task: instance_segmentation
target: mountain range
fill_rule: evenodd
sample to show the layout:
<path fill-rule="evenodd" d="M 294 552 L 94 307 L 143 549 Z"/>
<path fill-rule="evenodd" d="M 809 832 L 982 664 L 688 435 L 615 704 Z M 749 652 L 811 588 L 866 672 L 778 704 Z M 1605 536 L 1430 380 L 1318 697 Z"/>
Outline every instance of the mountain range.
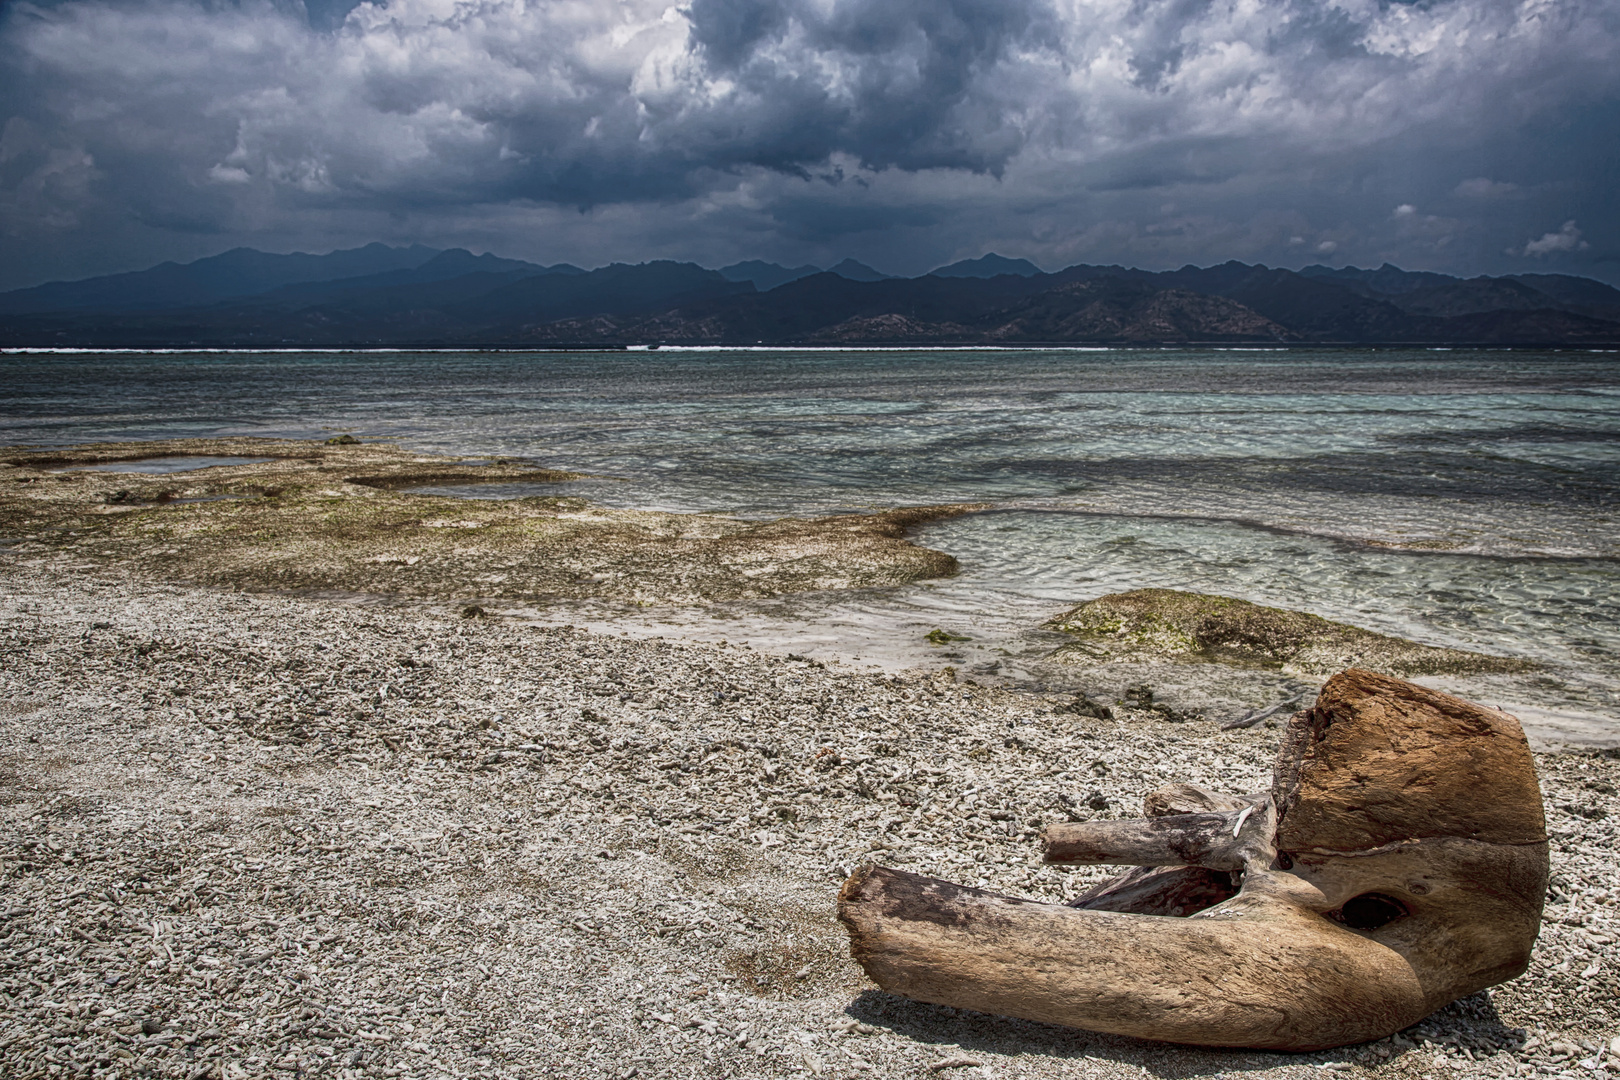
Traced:
<path fill-rule="evenodd" d="M 548 266 L 465 251 L 373 244 L 323 255 L 270 254 L 243 247 L 194 262 L 0 293 L 0 345 L 15 347 L 215 347 L 421 345 L 489 347 L 691 344 L 1139 344 L 1212 343 L 1568 345 L 1620 345 L 1620 290 L 1587 278 L 1549 273 L 1467 278 L 1398 269 L 1310 266 L 1297 271 L 1236 262 L 1158 272 L 1115 266 L 1076 265 L 1048 274 L 1028 261 L 992 254 L 951 264 L 915 278 L 895 278 L 849 258 L 828 269 L 748 260 L 715 270 L 671 260 L 588 269 L 566 264 Z"/>

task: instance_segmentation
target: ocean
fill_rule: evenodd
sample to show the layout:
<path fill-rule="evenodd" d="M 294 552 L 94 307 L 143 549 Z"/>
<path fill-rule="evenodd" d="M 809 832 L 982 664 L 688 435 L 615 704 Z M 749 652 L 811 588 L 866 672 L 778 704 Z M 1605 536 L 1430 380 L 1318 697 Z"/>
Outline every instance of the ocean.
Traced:
<path fill-rule="evenodd" d="M 935 626 L 974 639 L 953 655 L 1012 674 L 1043 645 L 1038 624 L 1067 605 L 1145 585 L 1218 593 L 1309 612 L 1413 639 L 1541 660 L 1549 667 L 1532 705 L 1620 728 L 1620 355 L 1571 351 L 1244 349 L 880 350 L 662 349 L 625 352 L 419 352 L 7 353 L 0 356 L 0 443 L 36 445 L 213 435 L 324 437 L 341 432 L 469 458 L 516 456 L 591 475 L 565 489 L 608 506 L 766 518 L 957 502 L 983 504 L 982 512 L 922 527 L 916 541 L 955 554 L 963 571 L 948 581 L 677 616 L 599 610 L 567 613 L 572 622 L 644 632 L 666 630 L 838 653 L 858 661 L 899 667 L 933 655 L 920 635 Z M 562 491 L 542 486 L 460 490 L 468 497 Z"/>

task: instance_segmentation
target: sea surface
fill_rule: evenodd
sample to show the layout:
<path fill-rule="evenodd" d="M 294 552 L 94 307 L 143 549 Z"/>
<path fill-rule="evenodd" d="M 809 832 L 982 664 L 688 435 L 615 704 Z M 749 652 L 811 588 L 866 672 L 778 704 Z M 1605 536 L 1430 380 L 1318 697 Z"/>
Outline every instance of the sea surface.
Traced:
<path fill-rule="evenodd" d="M 984 504 L 984 512 L 923 527 L 917 541 L 955 554 L 963 568 L 956 579 L 864 594 L 803 598 L 790 610 L 734 612 L 705 632 L 737 636 L 740 624 L 766 644 L 815 646 L 897 666 L 927 653 L 919 632 L 937 626 L 972 637 L 987 655 L 1071 604 L 1121 589 L 1158 586 L 1219 593 L 1311 612 L 1409 638 L 1546 661 L 1541 704 L 1620 725 L 1620 356 L 1612 353 L 1438 350 L 660 350 L 600 353 L 344 352 L 8 353 L 0 356 L 0 443 L 34 445 L 212 435 L 324 437 L 340 432 L 473 458 L 506 454 L 592 475 L 565 489 L 609 506 L 774 517 L 953 502 Z M 460 490 L 467 497 L 561 491 L 559 486 Z"/>

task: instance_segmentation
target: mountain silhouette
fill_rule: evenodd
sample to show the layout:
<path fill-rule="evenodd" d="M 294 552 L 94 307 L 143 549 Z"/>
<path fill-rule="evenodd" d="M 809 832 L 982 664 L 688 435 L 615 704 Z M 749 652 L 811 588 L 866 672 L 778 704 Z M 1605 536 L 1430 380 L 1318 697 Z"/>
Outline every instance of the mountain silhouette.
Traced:
<path fill-rule="evenodd" d="M 653 344 L 963 344 L 1186 343 L 1620 345 L 1620 290 L 1590 279 L 1551 274 L 1464 278 L 1385 265 L 1374 270 L 1314 266 L 1295 271 L 1237 262 L 1156 272 L 1117 266 L 1078 265 L 1045 274 L 1028 262 L 992 254 L 951 264 L 918 278 L 894 278 L 848 258 L 826 271 L 751 260 L 715 270 L 672 260 L 587 269 L 565 264 L 548 266 L 457 249 L 392 248 L 378 244 L 325 255 L 274 255 L 240 248 L 198 262 L 0 293 L 0 344 L 15 347 L 188 347 L 415 345 L 497 347 Z"/>

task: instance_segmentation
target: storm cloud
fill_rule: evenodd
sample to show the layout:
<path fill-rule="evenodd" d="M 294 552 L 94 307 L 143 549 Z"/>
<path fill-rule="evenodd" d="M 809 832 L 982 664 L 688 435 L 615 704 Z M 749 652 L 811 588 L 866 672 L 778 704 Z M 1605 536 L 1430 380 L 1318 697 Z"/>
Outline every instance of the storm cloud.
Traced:
<path fill-rule="evenodd" d="M 1603 0 L 699 0 L 400 0 L 356 5 L 171 0 L 69 0 L 7 6 L 0 18 L 0 229 L 6 249 L 0 287 L 211 253 L 233 244 L 318 250 L 376 239 L 488 247 L 509 255 L 586 264 L 650 258 L 832 260 L 849 254 L 904 273 L 993 249 L 1051 267 L 1081 260 L 1160 266 L 1225 259 L 1381 263 L 1473 273 L 1548 268 L 1615 278 L 1619 265 L 1620 6 Z"/>

